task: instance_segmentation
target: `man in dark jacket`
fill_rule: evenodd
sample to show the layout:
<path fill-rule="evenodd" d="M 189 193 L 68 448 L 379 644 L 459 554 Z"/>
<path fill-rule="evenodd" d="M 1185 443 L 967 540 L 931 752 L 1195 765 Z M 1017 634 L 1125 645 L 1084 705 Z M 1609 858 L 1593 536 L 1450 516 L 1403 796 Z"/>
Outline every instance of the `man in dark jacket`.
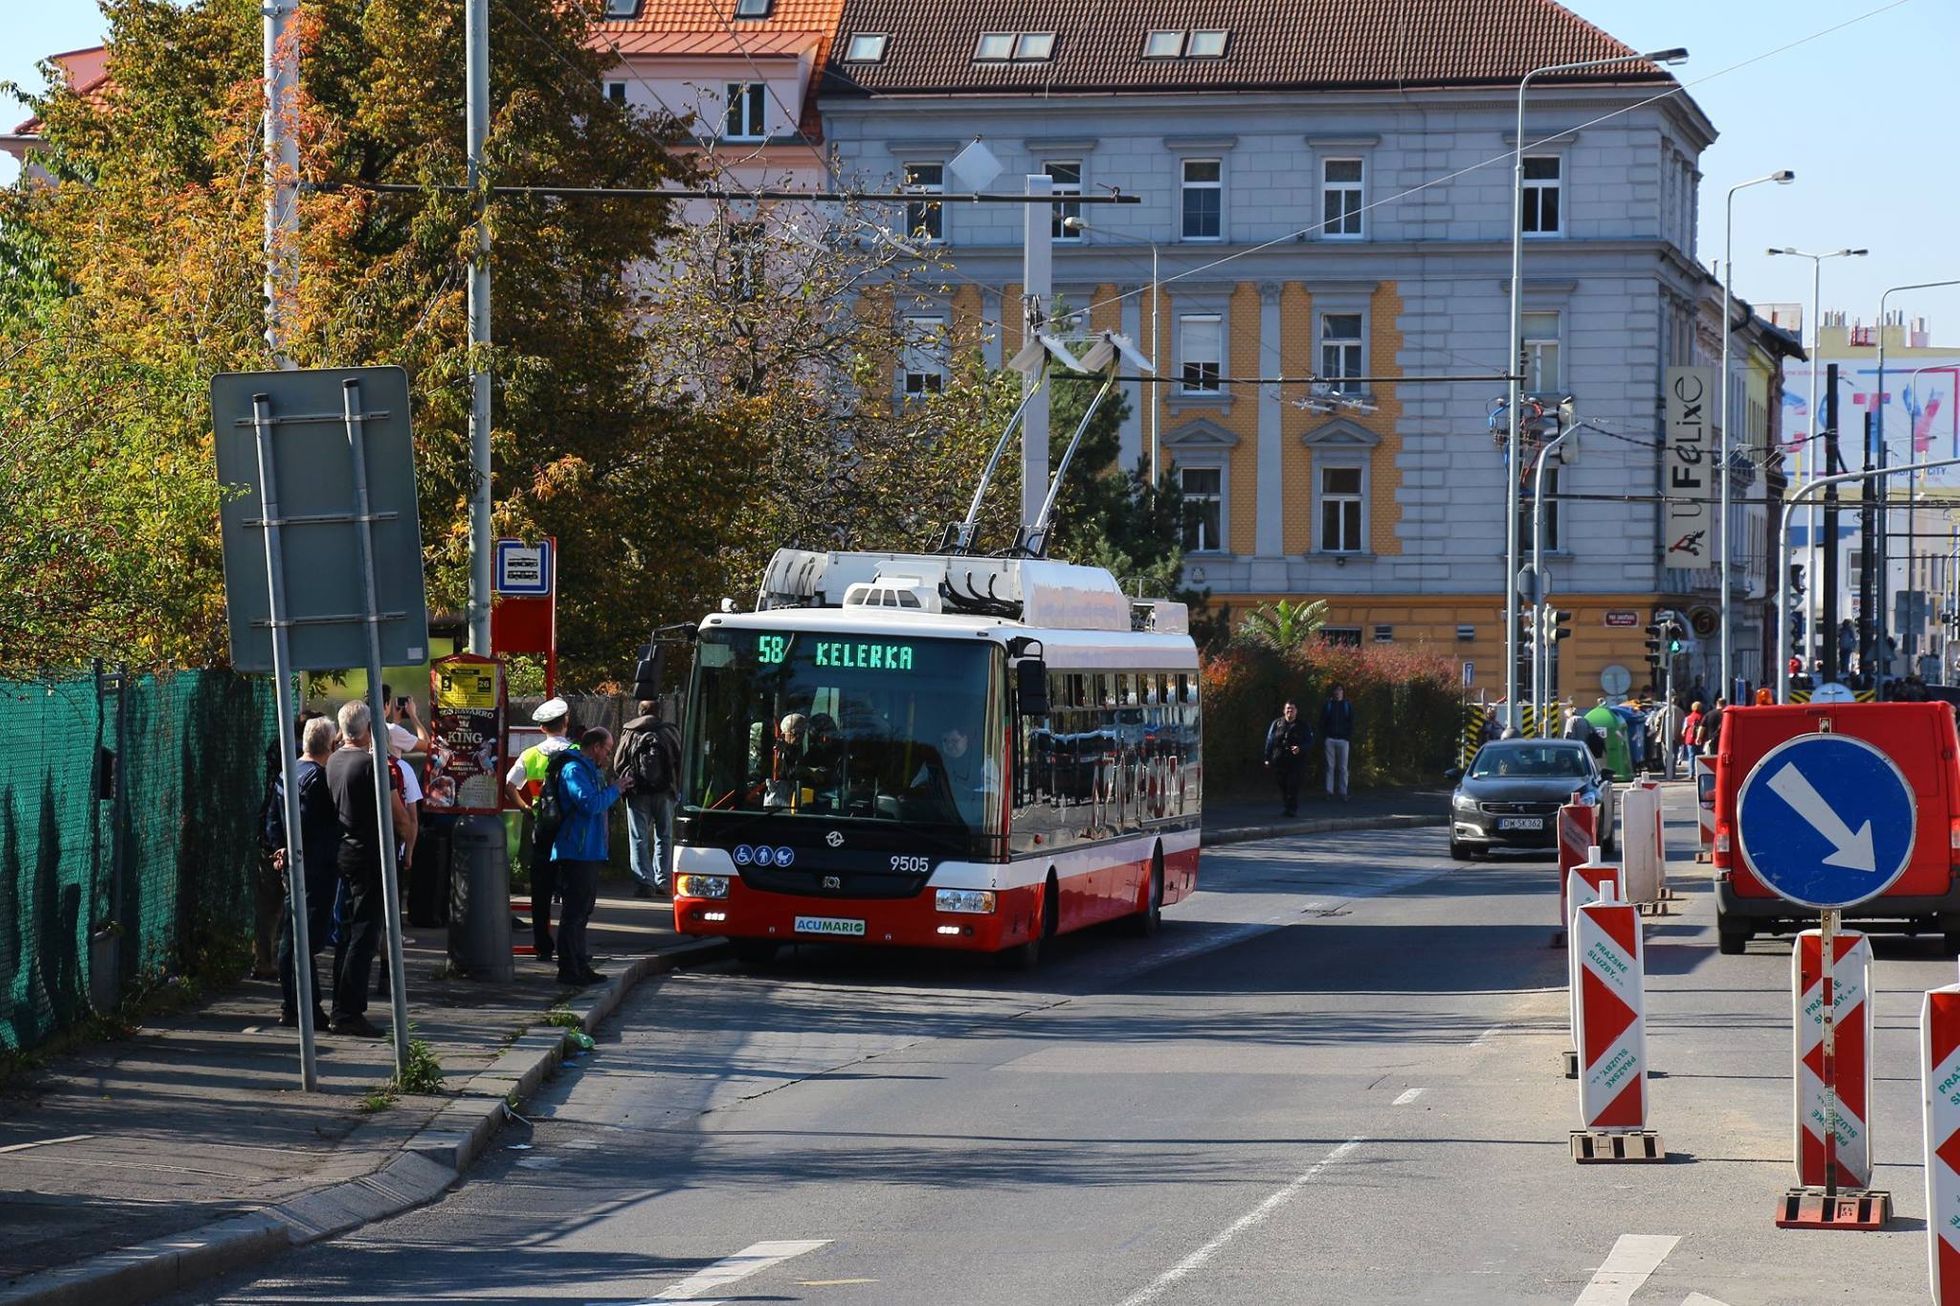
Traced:
<path fill-rule="evenodd" d="M 1344 686 L 1334 685 L 1323 707 L 1321 729 L 1326 754 L 1326 790 L 1330 798 L 1337 796 L 1344 802 L 1349 799 L 1349 757 L 1354 728 L 1353 705 L 1346 699 Z"/>
<path fill-rule="evenodd" d="M 1301 778 L 1307 762 L 1307 751 L 1311 743 L 1311 735 L 1304 721 L 1300 720 L 1296 702 L 1289 700 L 1283 706 L 1282 714 L 1271 723 L 1266 736 L 1263 754 L 1264 765 L 1275 777 L 1278 783 L 1284 816 L 1292 817 L 1297 814 Z"/>
<path fill-rule="evenodd" d="M 662 720 L 658 701 L 645 700 L 638 702 L 639 714 L 625 723 L 617 749 L 616 770 L 621 777 L 633 777 L 634 787 L 626 803 L 631 868 L 639 898 L 671 897 L 672 836 L 680 747 L 677 729 Z"/>
<path fill-rule="evenodd" d="M 332 718 L 310 713 L 303 721 L 300 743 L 302 755 L 295 768 L 300 827 L 300 840 L 309 951 L 316 954 L 326 945 L 337 882 L 340 818 L 326 780 L 326 766 L 334 751 L 335 726 Z M 297 981 L 291 908 L 287 906 L 281 913 L 277 929 L 276 958 L 282 989 L 281 1025 L 290 1028 L 298 1026 Z M 287 869 L 287 849 L 283 781 L 275 785 L 275 801 L 268 818 L 268 833 L 274 846 L 273 865 L 283 875 Z M 309 955 L 315 1029 L 324 1030 L 329 1022 L 321 1005 L 323 995 L 317 966 Z"/>

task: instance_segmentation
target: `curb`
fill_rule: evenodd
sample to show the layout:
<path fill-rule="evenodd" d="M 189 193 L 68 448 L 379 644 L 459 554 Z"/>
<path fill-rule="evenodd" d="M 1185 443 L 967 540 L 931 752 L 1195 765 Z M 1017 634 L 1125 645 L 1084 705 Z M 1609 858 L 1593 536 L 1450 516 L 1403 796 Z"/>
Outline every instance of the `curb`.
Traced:
<path fill-rule="evenodd" d="M 1206 847 L 1308 834 L 1446 826 L 1449 822 L 1447 812 L 1433 816 L 1417 814 L 1400 814 L 1296 820 L 1281 824 L 1234 827 L 1218 830 L 1204 829 L 1201 846 Z"/>
<path fill-rule="evenodd" d="M 132 1306 L 426 1204 L 454 1185 L 484 1150 L 502 1123 L 506 1101 L 528 1097 L 563 1062 L 565 1033 L 550 1026 L 521 1035 L 490 1067 L 479 1073 L 391 1158 L 370 1174 L 297 1196 L 280 1204 L 23 1277 L 0 1288 L 0 1306 Z M 730 951 L 724 940 L 706 940 L 635 958 L 600 989 L 583 994 L 568 1004 L 588 1034 L 612 1014 L 636 984 L 688 964 L 719 960 Z"/>

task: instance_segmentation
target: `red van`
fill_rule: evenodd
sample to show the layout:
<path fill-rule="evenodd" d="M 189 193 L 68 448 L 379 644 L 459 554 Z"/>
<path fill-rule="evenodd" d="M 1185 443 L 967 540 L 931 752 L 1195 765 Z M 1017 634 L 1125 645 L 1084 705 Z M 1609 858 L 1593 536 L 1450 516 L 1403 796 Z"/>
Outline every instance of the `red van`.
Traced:
<path fill-rule="evenodd" d="M 1960 954 L 1960 764 L 1954 710 L 1944 703 L 1845 703 L 1730 707 L 1723 712 L 1715 775 L 1713 856 L 1719 948 L 1723 954 L 1739 954 L 1754 934 L 1792 932 L 1814 926 L 1816 912 L 1781 899 L 1758 879 L 1733 838 L 1739 789 L 1759 760 L 1774 747 L 1798 735 L 1823 732 L 1855 737 L 1876 746 L 1895 761 L 1913 792 L 1917 809 L 1917 829 L 1907 869 L 1885 894 L 1845 911 L 1846 919 L 1898 922 L 1910 933 L 1932 928 L 1942 931 L 1947 952 Z"/>

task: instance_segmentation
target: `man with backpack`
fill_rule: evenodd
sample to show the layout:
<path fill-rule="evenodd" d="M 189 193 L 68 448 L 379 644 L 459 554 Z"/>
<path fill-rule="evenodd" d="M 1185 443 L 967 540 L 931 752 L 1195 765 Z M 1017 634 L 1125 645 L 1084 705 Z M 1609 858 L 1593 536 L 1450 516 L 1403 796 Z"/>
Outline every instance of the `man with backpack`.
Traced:
<path fill-rule="evenodd" d="M 525 749 L 506 774 L 505 787 L 511 802 L 532 817 L 532 836 L 526 848 L 532 898 L 532 924 L 536 957 L 540 961 L 552 961 L 555 952 L 550 924 L 551 904 L 556 887 L 549 837 L 541 832 L 534 808 L 555 754 L 578 747 L 569 737 L 570 709 L 564 698 L 554 697 L 541 704 L 531 715 L 546 737 L 538 744 Z"/>
<path fill-rule="evenodd" d="M 658 701 L 642 700 L 637 704 L 639 715 L 625 723 L 617 750 L 616 773 L 623 779 L 631 779 L 633 787 L 626 800 L 631 870 L 636 882 L 636 896 L 643 898 L 671 898 L 672 833 L 679 766 L 679 737 L 674 725 L 662 721 Z"/>
<path fill-rule="evenodd" d="M 598 726 L 584 732 L 578 745 L 553 754 L 536 803 L 539 827 L 549 830 L 551 841 L 549 853 L 564 902 L 557 952 L 559 982 L 581 987 L 602 981 L 604 976 L 593 967 L 586 928 L 595 906 L 599 879 L 609 856 L 608 809 L 621 797 L 634 791 L 633 779 L 624 776 L 612 784 L 605 783 L 603 771 L 614 755 L 614 739 L 608 730 Z"/>

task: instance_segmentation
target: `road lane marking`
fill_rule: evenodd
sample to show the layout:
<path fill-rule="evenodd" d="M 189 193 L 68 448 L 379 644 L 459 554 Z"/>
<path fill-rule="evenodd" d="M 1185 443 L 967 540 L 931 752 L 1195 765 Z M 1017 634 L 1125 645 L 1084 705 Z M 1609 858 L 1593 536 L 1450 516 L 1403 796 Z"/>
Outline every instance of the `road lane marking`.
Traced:
<path fill-rule="evenodd" d="M 1394 1099 L 1392 1105 L 1403 1106 L 1412 1103 L 1423 1093 L 1424 1089 L 1420 1087 L 1408 1089 Z"/>
<path fill-rule="evenodd" d="M 93 1134 L 83 1134 L 17 1143 L 0 1147 L 0 1154 L 14 1153 L 41 1147 L 50 1146 L 66 1143 L 84 1141 L 94 1138 Z"/>
<path fill-rule="evenodd" d="M 731 1256 L 715 1262 L 665 1289 L 642 1305 L 695 1299 L 702 1293 L 723 1289 L 740 1280 L 785 1261 L 827 1245 L 827 1240 L 782 1240 L 758 1242 Z M 700 1306 L 714 1306 L 710 1302 Z"/>
<path fill-rule="evenodd" d="M 1156 1300 L 1179 1281 L 1200 1269 L 1212 1259 L 1237 1235 L 1263 1222 L 1329 1168 L 1360 1147 L 1365 1140 L 1358 1135 L 1337 1146 L 1313 1166 L 1234 1221 L 1211 1240 L 1136 1293 L 1124 1299 L 1120 1306 L 1143 1306 Z"/>
<path fill-rule="evenodd" d="M 1699 1292 L 1694 1292 L 1682 1301 L 1682 1306 L 1727 1306 L 1727 1304 Z"/>
<path fill-rule="evenodd" d="M 1575 1306 L 1625 1306 L 1681 1239 L 1677 1236 L 1629 1235 L 1620 1236 L 1586 1288 L 1577 1299 Z"/>

